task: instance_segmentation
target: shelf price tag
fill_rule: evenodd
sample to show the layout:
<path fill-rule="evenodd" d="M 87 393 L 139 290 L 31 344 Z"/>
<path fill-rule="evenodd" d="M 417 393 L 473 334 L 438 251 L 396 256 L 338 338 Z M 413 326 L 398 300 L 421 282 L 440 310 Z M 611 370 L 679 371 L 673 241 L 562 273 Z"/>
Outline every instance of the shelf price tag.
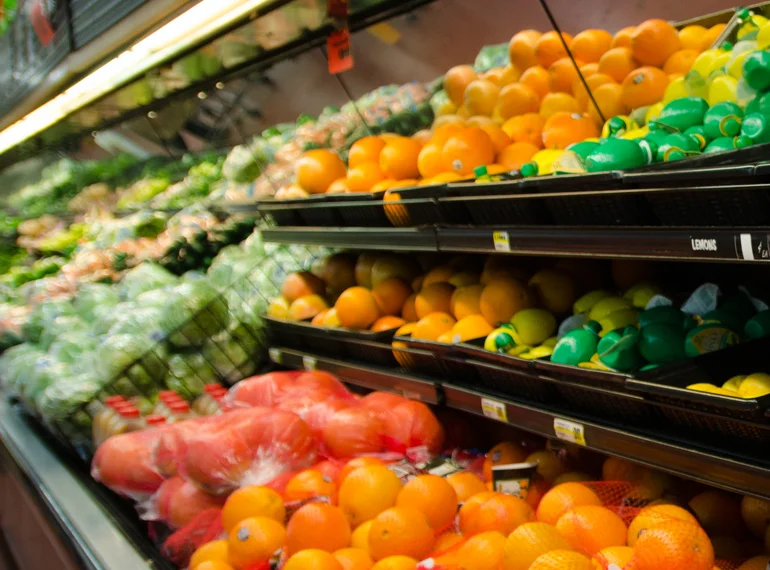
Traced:
<path fill-rule="evenodd" d="M 281 364 L 282 362 L 282 354 L 280 350 L 276 348 L 270 348 L 268 352 L 269 353 L 269 357 L 271 361 L 277 364 Z"/>
<path fill-rule="evenodd" d="M 508 232 L 504 231 L 494 231 L 493 234 L 493 242 L 495 251 L 506 252 L 511 252 L 509 237 Z"/>
<path fill-rule="evenodd" d="M 481 398 L 481 407 L 483 415 L 490 418 L 505 422 L 508 422 L 507 413 L 507 409 L 504 403 L 499 401 L 487 398 Z"/>
<path fill-rule="evenodd" d="M 315 371 L 317 368 L 317 360 L 312 357 L 304 356 L 302 359 L 303 364 L 303 368 L 307 371 Z"/>
<path fill-rule="evenodd" d="M 554 418 L 554 431 L 557 438 L 561 440 L 570 442 L 585 446 L 586 442 L 584 430 L 584 426 L 582 424 L 559 418 Z"/>

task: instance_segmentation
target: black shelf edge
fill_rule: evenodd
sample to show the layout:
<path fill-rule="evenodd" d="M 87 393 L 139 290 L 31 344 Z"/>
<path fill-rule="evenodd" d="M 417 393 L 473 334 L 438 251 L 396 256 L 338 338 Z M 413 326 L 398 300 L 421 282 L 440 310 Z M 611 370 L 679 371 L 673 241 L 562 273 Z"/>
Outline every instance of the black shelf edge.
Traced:
<path fill-rule="evenodd" d="M 277 227 L 262 230 L 262 238 L 267 242 L 286 244 L 298 244 L 363 249 L 399 251 L 438 251 L 435 228 L 345 228 L 323 227 Z"/>
<path fill-rule="evenodd" d="M 277 364 L 293 369 L 322 370 L 335 374 L 345 382 L 368 389 L 394 392 L 411 398 L 452 408 L 506 423 L 514 427 L 546 437 L 572 441 L 592 450 L 624 458 L 683 477 L 734 492 L 770 499 L 770 467 L 753 464 L 745 459 L 731 458 L 719 450 L 710 452 L 689 447 L 685 442 L 667 441 L 655 434 L 628 431 L 620 427 L 597 423 L 533 405 L 513 401 L 501 396 L 389 370 L 327 358 L 319 355 L 283 348 L 272 348 L 270 352 L 271 360 Z M 564 427 L 557 432 L 555 426 L 558 420 Z"/>

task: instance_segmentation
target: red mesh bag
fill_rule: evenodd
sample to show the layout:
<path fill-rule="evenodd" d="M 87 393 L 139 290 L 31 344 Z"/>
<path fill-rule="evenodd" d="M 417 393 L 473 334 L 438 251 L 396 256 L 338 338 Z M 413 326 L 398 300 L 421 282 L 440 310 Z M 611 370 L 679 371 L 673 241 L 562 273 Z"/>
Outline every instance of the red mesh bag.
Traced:
<path fill-rule="evenodd" d="M 162 547 L 162 554 L 180 568 L 184 568 L 189 565 L 190 557 L 199 547 L 218 538 L 223 532 L 221 521 L 221 510 L 213 508 L 199 513 L 186 525 L 167 538 Z"/>
<path fill-rule="evenodd" d="M 276 405 L 287 391 L 294 386 L 296 379 L 304 374 L 298 371 L 289 372 L 275 372 L 246 379 L 233 386 L 226 397 L 226 401 L 235 407 L 242 407 L 263 406 L 268 407 Z"/>
<path fill-rule="evenodd" d="M 444 429 L 428 406 L 420 402 L 407 400 L 388 410 L 383 416 L 386 436 L 386 443 L 390 451 L 405 453 L 407 449 L 417 447 L 426 447 L 430 453 L 437 453 L 441 450 L 444 440 Z"/>
<path fill-rule="evenodd" d="M 212 509 L 219 509 L 224 505 L 225 497 L 212 496 L 193 484 L 177 476 L 165 481 L 151 501 L 144 505 L 145 511 L 143 518 L 147 520 L 161 520 L 167 523 L 171 528 L 182 528 L 191 522 L 199 513 Z"/>

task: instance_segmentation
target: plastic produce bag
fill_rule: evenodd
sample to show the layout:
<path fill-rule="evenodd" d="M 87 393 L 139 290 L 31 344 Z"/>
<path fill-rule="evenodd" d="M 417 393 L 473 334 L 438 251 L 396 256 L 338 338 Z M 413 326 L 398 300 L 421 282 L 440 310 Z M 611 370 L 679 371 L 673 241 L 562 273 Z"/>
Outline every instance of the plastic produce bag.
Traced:
<path fill-rule="evenodd" d="M 226 397 L 226 402 L 235 407 L 254 407 L 258 406 L 271 407 L 277 405 L 285 396 L 289 392 L 295 381 L 302 373 L 295 371 L 288 372 L 274 372 L 246 379 L 233 386 Z"/>
<path fill-rule="evenodd" d="M 118 304 L 120 300 L 117 292 L 113 286 L 102 284 L 84 284 L 80 288 L 74 303 L 75 310 L 79 316 L 88 322 L 91 322 L 96 319 L 98 314 L 109 307 L 113 307 Z"/>
<path fill-rule="evenodd" d="M 37 398 L 37 408 L 40 414 L 50 422 L 64 421 L 70 418 L 83 406 L 94 400 L 101 389 L 101 383 L 92 375 L 86 373 L 67 380 L 60 379 L 54 384 L 48 386 Z"/>
<path fill-rule="evenodd" d="M 169 293 L 169 301 L 164 308 L 161 319 L 162 325 L 165 329 L 174 331 L 169 339 L 172 344 L 178 347 L 200 346 L 228 325 L 229 319 L 228 308 L 225 302 L 216 289 L 203 280 L 184 283 L 173 288 Z"/>
<path fill-rule="evenodd" d="M 480 73 L 488 71 L 493 68 L 498 67 L 504 67 L 510 63 L 509 54 L 508 43 L 500 43 L 502 44 L 491 45 L 482 47 L 477 56 L 474 63 L 474 68 L 476 72 Z"/>
<path fill-rule="evenodd" d="M 168 286 L 172 286 L 177 283 L 177 279 L 172 273 L 153 263 L 144 263 L 129 271 L 123 278 L 119 286 L 121 297 L 125 299 L 135 299 L 144 292 Z"/>
<path fill-rule="evenodd" d="M 74 306 L 67 300 L 54 300 L 41 303 L 34 308 L 27 322 L 22 329 L 23 334 L 27 341 L 34 343 L 39 342 L 44 330 L 49 327 L 54 320 L 58 317 L 67 315 L 71 316 L 75 314 Z"/>
<path fill-rule="evenodd" d="M 121 376 L 114 387 L 120 395 L 135 395 L 138 388 L 141 393 L 147 394 L 156 392 L 166 373 L 165 353 L 149 339 L 140 335 L 121 334 L 107 337 L 100 346 L 95 356 L 95 368 L 101 381 L 107 383 Z"/>
<path fill-rule="evenodd" d="M 173 528 L 181 528 L 189 524 L 201 513 L 210 509 L 220 509 L 224 503 L 224 498 L 210 495 L 192 483 L 180 477 L 176 476 L 165 481 L 160 487 L 156 495 L 139 507 L 143 512 L 141 517 L 145 520 L 160 520 L 164 521 Z"/>
<path fill-rule="evenodd" d="M 216 370 L 203 354 L 197 352 L 174 354 L 168 359 L 168 371 L 166 377 L 166 386 L 186 399 L 190 400 L 203 394 L 205 385 L 220 381 Z"/>

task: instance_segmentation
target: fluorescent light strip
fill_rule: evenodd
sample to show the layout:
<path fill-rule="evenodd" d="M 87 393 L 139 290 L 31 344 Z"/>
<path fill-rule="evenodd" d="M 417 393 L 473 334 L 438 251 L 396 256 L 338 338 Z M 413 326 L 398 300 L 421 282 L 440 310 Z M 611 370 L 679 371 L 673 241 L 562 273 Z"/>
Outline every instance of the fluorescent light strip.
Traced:
<path fill-rule="evenodd" d="M 15 146 L 50 127 L 67 116 L 106 95 L 119 85 L 139 77 L 177 53 L 193 46 L 196 42 L 209 37 L 269 2 L 269 0 L 203 0 L 170 22 L 136 43 L 118 56 L 102 66 L 68 89 L 0 132 L 0 153 L 4 153 Z"/>

